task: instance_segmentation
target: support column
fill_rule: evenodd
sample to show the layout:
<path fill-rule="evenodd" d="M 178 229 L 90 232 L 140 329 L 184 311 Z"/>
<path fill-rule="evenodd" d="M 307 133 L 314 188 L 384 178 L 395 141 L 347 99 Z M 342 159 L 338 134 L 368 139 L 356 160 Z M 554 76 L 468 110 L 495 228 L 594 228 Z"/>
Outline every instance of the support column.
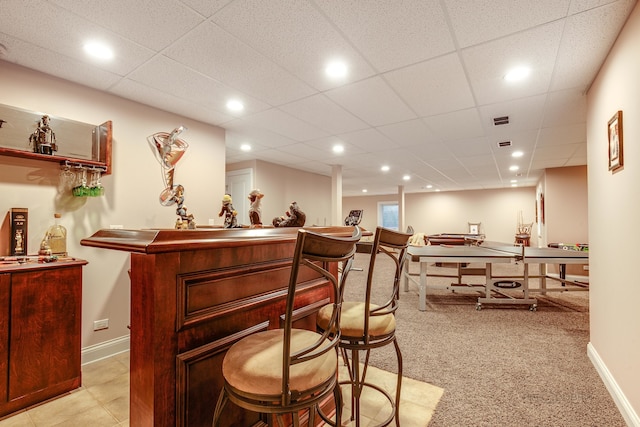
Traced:
<path fill-rule="evenodd" d="M 332 184 L 331 207 L 331 226 L 337 226 L 344 225 L 343 221 L 342 212 L 342 165 L 332 165 Z"/>
<path fill-rule="evenodd" d="M 405 193 L 403 185 L 399 185 L 398 188 L 398 231 L 402 232 L 406 231 L 405 206 Z"/>

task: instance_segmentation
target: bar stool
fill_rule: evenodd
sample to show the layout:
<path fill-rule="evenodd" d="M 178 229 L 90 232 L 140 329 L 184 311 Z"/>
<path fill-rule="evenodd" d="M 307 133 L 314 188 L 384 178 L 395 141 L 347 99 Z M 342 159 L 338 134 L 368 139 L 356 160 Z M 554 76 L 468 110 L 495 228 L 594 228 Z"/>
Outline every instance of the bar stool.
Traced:
<path fill-rule="evenodd" d="M 283 415 L 290 413 L 295 427 L 300 425 L 300 411 L 309 410 L 309 425 L 315 425 L 316 412 L 326 424 L 334 426 L 339 425 L 339 421 L 335 423 L 322 413 L 318 405 L 333 393 L 336 409 L 336 420 L 341 418 L 342 399 L 337 377 L 338 361 L 337 347 L 340 340 L 339 326 L 342 296 L 345 281 L 348 275 L 356 249 L 356 243 L 361 237 L 361 230 L 356 226 L 351 237 L 334 237 L 302 229 L 298 230 L 284 313 L 281 317 L 282 328 L 258 332 L 250 335 L 233 344 L 225 355 L 222 365 L 224 384 L 218 399 L 213 418 L 213 427 L 217 426 L 227 400 L 247 410 L 268 414 L 275 414 L 279 424 L 283 423 Z M 322 333 L 294 327 L 293 322 L 297 320 L 294 304 L 297 288 L 324 278 L 330 282 L 330 296 L 333 302 L 327 306 L 328 330 Z M 333 263 L 343 264 L 341 276 L 334 275 L 329 266 Z"/>
<path fill-rule="evenodd" d="M 343 381 L 339 383 L 351 385 L 351 421 L 356 420 L 356 426 L 360 427 L 360 400 L 364 387 L 372 388 L 383 394 L 392 406 L 391 415 L 379 426 L 388 426 L 395 418 L 395 424 L 399 427 L 399 410 L 402 376 L 402 355 L 396 339 L 396 332 L 395 312 L 398 307 L 399 287 L 407 251 L 409 240 L 413 233 L 404 233 L 377 226 L 372 249 L 364 297 L 364 301 L 343 301 L 340 325 L 341 331 L 339 347 L 344 351 L 351 353 L 351 359 L 344 357 L 349 373 L 349 381 Z M 398 368 L 395 397 L 378 385 L 367 382 L 366 376 L 369 363 L 370 350 L 394 344 Z M 384 302 L 376 304 L 372 302 L 372 290 L 376 281 L 375 266 L 378 255 L 383 255 L 392 260 L 395 267 L 395 273 L 390 283 L 385 284 Z M 318 313 L 317 323 L 319 331 L 324 331 L 330 327 L 331 307 L 326 305 Z M 360 373 L 360 352 L 364 354 L 364 365 Z M 381 288 L 376 286 L 376 293 Z"/>

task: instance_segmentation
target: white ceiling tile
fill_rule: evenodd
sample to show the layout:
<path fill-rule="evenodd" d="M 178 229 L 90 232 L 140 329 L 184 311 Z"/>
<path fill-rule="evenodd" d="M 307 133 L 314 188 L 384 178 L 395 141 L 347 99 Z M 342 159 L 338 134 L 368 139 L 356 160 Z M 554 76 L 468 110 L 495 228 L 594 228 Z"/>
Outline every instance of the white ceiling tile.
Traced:
<path fill-rule="evenodd" d="M 177 97 L 191 100 L 196 103 L 221 112 L 226 111 L 226 101 L 232 98 L 238 98 L 244 102 L 245 108 L 243 112 L 228 114 L 235 116 L 242 116 L 266 109 L 268 105 L 241 93 L 225 85 L 218 81 L 205 76 L 181 64 L 163 56 L 156 56 L 127 77 L 135 81 L 169 93 Z"/>
<path fill-rule="evenodd" d="M 579 14 L 571 16 L 567 19 L 556 65 L 551 89 L 556 90 L 574 87 L 578 87 L 585 90 L 589 87 L 615 40 L 617 29 L 622 26 L 634 4 L 629 1 L 624 1 L 624 8 L 617 4 L 611 4 L 589 10 Z"/>
<path fill-rule="evenodd" d="M 335 102 L 356 116 L 372 126 L 378 126 L 413 119 L 418 117 L 386 83 L 381 77 L 375 77 L 334 89 L 326 92 L 326 95 Z"/>
<path fill-rule="evenodd" d="M 537 146 L 541 147 L 549 145 L 579 143 L 584 143 L 586 148 L 586 128 L 584 124 L 580 123 L 581 124 L 573 124 L 563 125 L 546 128 L 541 129 Z"/>
<path fill-rule="evenodd" d="M 561 158 L 557 157 L 555 158 L 543 158 L 536 160 L 532 161 L 532 168 L 541 169 L 555 168 L 560 167 L 564 167 L 568 165 L 569 159 L 565 157 Z"/>
<path fill-rule="evenodd" d="M 175 0 L 149 0 L 141 1 L 119 0 L 110 0 L 106 2 L 67 0 L 48 0 L 51 2 L 83 18 L 148 48 L 159 51 L 178 39 L 205 19 L 200 15 L 179 1 Z"/>
<path fill-rule="evenodd" d="M 487 138 L 480 138 L 465 140 L 449 141 L 445 144 L 456 157 L 461 157 L 480 156 L 491 155 L 492 151 Z"/>
<path fill-rule="evenodd" d="M 546 95 L 537 95 L 539 96 L 530 97 L 479 107 L 482 124 L 487 128 L 489 133 L 498 139 L 507 138 L 513 130 L 537 129 L 542 122 L 545 114 L 545 109 Z M 505 116 L 509 116 L 509 124 L 496 126 L 495 127 L 493 119 Z"/>
<path fill-rule="evenodd" d="M 402 67 L 451 52 L 455 49 L 454 41 L 449 35 L 446 18 L 439 2 L 428 2 L 421 0 L 411 0 L 400 2 L 385 1 L 371 2 L 364 8 L 362 3 L 330 0 L 316 0 L 315 3 L 321 8 L 346 36 L 371 63 L 379 73 Z M 395 31 L 387 31 L 392 27 Z"/>
<path fill-rule="evenodd" d="M 325 162 L 335 161 L 336 155 L 326 150 L 316 148 L 307 143 L 294 143 L 294 144 L 278 147 L 278 150 L 290 154 L 298 156 L 308 162 L 312 161 Z"/>
<path fill-rule="evenodd" d="M 414 145 L 416 146 L 405 147 L 410 152 L 414 154 L 412 155 L 428 163 L 435 162 L 456 161 L 450 149 L 448 148 L 447 143 L 432 143 L 424 144 Z"/>
<path fill-rule="evenodd" d="M 92 22 L 88 22 L 70 11 L 56 7 L 50 3 L 38 0 L 5 0 L 2 4 L 2 13 L 0 13 L 0 32 L 11 36 L 18 40 L 27 40 L 32 44 L 94 67 L 123 76 L 142 64 L 154 55 L 152 51 L 135 43 Z M 86 41 L 97 39 L 109 44 L 113 47 L 116 57 L 114 61 L 94 61 L 87 57 L 83 50 L 83 46 Z M 34 32 L 33 11 L 38 11 L 39 15 L 47 18 L 38 20 L 38 30 Z M 50 63 L 42 59 L 39 66 L 46 73 Z M 6 47 L 10 51 L 14 49 L 10 42 Z M 82 75 L 79 69 L 76 74 Z"/>
<path fill-rule="evenodd" d="M 571 0 L 537 0 L 534 4 L 529 0 L 476 0 L 472 1 L 444 0 L 444 5 L 449 16 L 458 45 L 462 48 L 496 39 L 550 22 L 557 21 L 565 16 Z"/>
<path fill-rule="evenodd" d="M 330 134 L 339 134 L 367 128 L 368 125 L 343 108 L 334 103 L 323 94 L 318 94 L 281 106 L 280 109 L 308 123 L 312 124 Z"/>
<path fill-rule="evenodd" d="M 545 108 L 543 126 L 548 127 L 573 124 L 582 123 L 586 126 L 586 115 L 587 103 L 586 94 L 576 88 L 549 93 L 547 102 Z"/>
<path fill-rule="evenodd" d="M 305 142 L 303 146 L 315 150 L 319 150 L 323 153 L 318 158 L 323 161 L 331 160 L 331 162 L 335 164 L 344 162 L 351 158 L 356 158 L 370 152 L 370 151 L 360 148 L 356 145 L 338 136 L 330 136 Z M 344 153 L 334 153 L 333 148 L 336 145 L 342 145 L 344 149 Z"/>
<path fill-rule="evenodd" d="M 151 105 L 159 109 L 172 112 L 197 120 L 207 123 L 222 123 L 231 119 L 232 117 L 216 110 L 210 109 L 205 106 L 200 106 L 194 111 L 193 104 L 193 100 L 168 94 L 155 88 L 127 79 L 120 81 L 110 89 L 111 92 L 125 98 Z"/>
<path fill-rule="evenodd" d="M 205 17 L 209 17 L 222 8 L 231 2 L 233 0 L 180 0 L 184 3 Z"/>
<path fill-rule="evenodd" d="M 533 163 L 543 160 L 558 159 L 568 159 L 575 153 L 578 148 L 578 144 L 557 144 L 553 146 L 547 146 L 538 148 L 534 154 Z"/>
<path fill-rule="evenodd" d="M 270 149 L 262 151 L 261 154 L 262 160 L 264 160 L 272 163 L 290 166 L 291 165 L 296 165 L 308 161 L 308 160 L 302 157 L 293 154 L 287 153 L 281 150 L 276 148 L 277 149 Z"/>
<path fill-rule="evenodd" d="M 621 0 L 572 0 L 568 13 L 568 15 L 571 15 L 587 11 L 594 8 L 616 2 L 620 2 Z M 635 4 L 637 0 L 622 0 L 625 2 L 631 5 Z"/>
<path fill-rule="evenodd" d="M 558 21 L 488 43 L 463 50 L 462 55 L 464 66 L 468 74 L 472 90 L 478 103 L 482 105 L 511 100 L 540 94 L 546 92 L 549 87 L 562 34 L 563 21 Z M 504 77 L 508 70 L 517 66 L 525 66 L 531 68 L 530 76 L 526 80 L 519 82 L 507 82 Z"/>
<path fill-rule="evenodd" d="M 167 56 L 190 67 L 207 76 L 220 81 L 238 90 L 273 106 L 285 103 L 311 95 L 316 91 L 266 57 L 214 24 L 207 22 L 192 31 L 163 52 Z"/>
<path fill-rule="evenodd" d="M 277 148 L 283 146 L 294 144 L 296 141 L 292 139 L 263 128 L 254 126 L 241 119 L 236 119 L 225 123 L 226 135 L 226 139 L 231 140 L 238 144 L 247 143 L 269 148 Z"/>
<path fill-rule="evenodd" d="M 211 19 L 220 26 L 274 61 L 318 90 L 325 90 L 344 83 L 331 81 L 325 78 L 323 71 L 328 61 L 335 59 L 346 61 L 349 67 L 349 76 L 347 82 L 359 80 L 373 75 L 374 71 L 370 66 L 353 47 L 335 28 L 322 13 L 307 2 L 293 1 L 238 0 L 231 3 Z"/>
<path fill-rule="evenodd" d="M 455 140 L 479 137 L 485 134 L 486 123 L 483 123 L 478 110 L 473 108 L 427 117 L 423 119 L 430 129 L 443 140 Z"/>
<path fill-rule="evenodd" d="M 371 128 L 340 135 L 340 138 L 344 141 L 368 152 L 374 152 L 392 149 L 400 146 L 375 129 Z"/>
<path fill-rule="evenodd" d="M 51 75 L 68 80 L 74 80 L 78 83 L 83 85 L 101 90 L 107 90 L 113 85 L 121 79 L 120 75 L 100 69 L 96 69 L 90 65 L 46 48 L 31 44 L 7 35 L 0 33 L 0 44 L 11 47 L 7 51 L 4 59 L 29 68 L 37 69 L 43 62 L 49 64 L 46 72 Z"/>
<path fill-rule="evenodd" d="M 451 54 L 387 73 L 383 75 L 390 85 L 409 105 L 420 117 L 444 113 L 474 107 L 474 100 L 467 81 L 466 76 L 457 54 Z"/>
<path fill-rule="evenodd" d="M 440 142 L 441 138 L 435 134 L 430 127 L 428 127 L 422 119 L 415 119 L 378 127 L 377 129 L 388 138 L 396 144 L 403 147 Z"/>
<path fill-rule="evenodd" d="M 280 134 L 296 141 L 305 141 L 320 138 L 328 135 L 327 133 L 310 124 L 298 119 L 283 111 L 275 108 L 272 108 L 267 110 L 245 117 L 244 121 L 251 126 L 260 127 L 271 131 L 275 133 Z"/>

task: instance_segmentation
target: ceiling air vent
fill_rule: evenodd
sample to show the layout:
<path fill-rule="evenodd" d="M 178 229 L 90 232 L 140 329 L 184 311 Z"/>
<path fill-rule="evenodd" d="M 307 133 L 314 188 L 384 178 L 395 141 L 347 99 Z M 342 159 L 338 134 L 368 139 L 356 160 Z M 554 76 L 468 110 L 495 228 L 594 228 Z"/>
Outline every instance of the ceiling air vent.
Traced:
<path fill-rule="evenodd" d="M 499 142 L 497 143 L 498 147 L 509 147 L 513 144 L 512 143 L 511 141 L 502 141 L 504 142 Z"/>
<path fill-rule="evenodd" d="M 509 124 L 509 117 L 507 116 L 503 116 L 501 117 L 497 117 L 493 119 L 494 123 L 494 126 Z"/>

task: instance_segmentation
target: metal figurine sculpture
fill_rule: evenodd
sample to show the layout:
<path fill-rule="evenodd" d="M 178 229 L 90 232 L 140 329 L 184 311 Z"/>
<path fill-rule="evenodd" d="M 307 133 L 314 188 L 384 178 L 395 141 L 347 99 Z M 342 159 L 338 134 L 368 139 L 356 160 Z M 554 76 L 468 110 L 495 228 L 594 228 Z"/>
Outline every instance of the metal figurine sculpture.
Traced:
<path fill-rule="evenodd" d="M 261 218 L 261 201 L 264 195 L 259 189 L 253 189 L 249 194 L 248 198 L 251 203 L 249 211 L 250 228 L 262 228 L 263 226 Z"/>
<path fill-rule="evenodd" d="M 221 211 L 219 212 L 219 216 L 222 217 L 224 216 L 224 221 L 223 228 L 238 228 L 237 219 L 237 212 L 233 207 L 231 195 L 225 194 L 223 197 Z"/>
<path fill-rule="evenodd" d="M 162 132 L 156 133 L 148 137 L 147 140 L 162 169 L 165 188 L 161 193 L 159 197 L 160 203 L 164 206 L 170 206 L 177 203 L 176 213 L 177 217 L 175 229 L 195 229 L 196 225 L 193 214 L 187 214 L 187 208 L 184 204 L 184 187 L 179 184 L 174 184 L 174 176 L 176 164 L 183 156 L 189 145 L 182 139 L 178 139 L 178 135 L 187 129 L 183 126 L 176 128 L 170 133 Z"/>
<path fill-rule="evenodd" d="M 298 206 L 297 202 L 293 201 L 289 207 L 289 211 L 286 212 L 284 216 L 275 217 L 272 222 L 274 227 L 301 227 L 305 225 L 306 219 L 306 215 Z"/>
<path fill-rule="evenodd" d="M 58 149 L 55 134 L 49 124 L 50 123 L 50 119 L 48 115 L 43 115 L 41 119 L 38 123 L 38 127 L 31 135 L 29 139 L 31 145 L 34 153 L 53 155 Z"/>

